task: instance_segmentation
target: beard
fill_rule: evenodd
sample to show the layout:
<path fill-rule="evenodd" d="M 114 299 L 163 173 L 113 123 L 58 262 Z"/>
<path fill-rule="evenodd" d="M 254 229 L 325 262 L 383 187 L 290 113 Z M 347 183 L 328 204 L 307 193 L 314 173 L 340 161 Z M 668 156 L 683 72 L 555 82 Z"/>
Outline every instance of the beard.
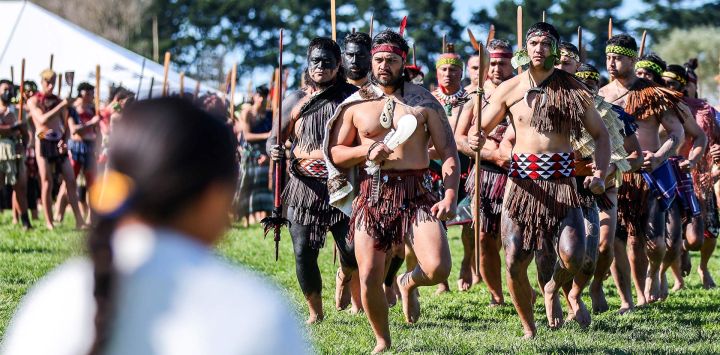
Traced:
<path fill-rule="evenodd" d="M 369 70 L 363 70 L 362 68 L 358 68 L 361 70 L 357 72 L 354 72 L 348 68 L 346 69 L 345 70 L 345 74 L 348 79 L 353 80 L 359 80 L 367 77 L 368 71 Z"/>
<path fill-rule="evenodd" d="M 404 82 L 404 79 L 402 73 L 396 76 L 394 76 L 390 79 L 381 79 L 377 77 L 372 72 L 371 77 L 372 81 L 382 86 L 397 88 L 401 86 Z"/>

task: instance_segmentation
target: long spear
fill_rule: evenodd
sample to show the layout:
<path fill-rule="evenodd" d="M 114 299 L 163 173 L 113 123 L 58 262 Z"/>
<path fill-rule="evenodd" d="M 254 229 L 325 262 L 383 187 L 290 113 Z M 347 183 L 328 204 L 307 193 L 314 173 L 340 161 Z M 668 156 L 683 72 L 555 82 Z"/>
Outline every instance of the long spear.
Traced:
<path fill-rule="evenodd" d="M 180 73 L 179 81 L 179 85 L 180 97 L 183 98 L 184 98 L 184 81 L 185 73 L 183 72 Z"/>
<path fill-rule="evenodd" d="M 609 18 L 608 27 L 608 39 L 610 39 L 613 35 L 613 24 L 612 17 Z"/>
<path fill-rule="evenodd" d="M 235 109 L 234 98 L 236 87 L 237 65 L 237 63 L 234 63 L 232 68 L 231 71 L 230 96 L 229 109 L 230 119 L 234 121 L 235 119 L 235 112 L 234 114 Z"/>
<path fill-rule="evenodd" d="M 72 97 L 72 93 L 74 88 L 74 71 L 69 71 L 65 72 L 65 82 L 69 87 L 69 92 L 68 97 Z"/>
<path fill-rule="evenodd" d="M 374 17 L 374 13 L 372 14 L 371 15 L 369 25 L 369 35 L 371 38 L 372 40 L 373 34 Z"/>
<path fill-rule="evenodd" d="M 57 85 L 58 83 L 58 97 L 61 97 L 62 93 L 62 86 L 63 78 L 63 74 L 62 72 L 58 74 Z"/>
<path fill-rule="evenodd" d="M 25 63 L 25 59 L 23 58 L 21 62 L 21 66 L 20 85 L 19 109 L 18 112 L 18 122 L 22 123 L 23 121 L 24 108 L 23 110 L 24 103 L 24 93 Z"/>
<path fill-rule="evenodd" d="M 200 92 L 200 81 L 198 80 L 196 80 L 196 84 L 195 89 L 193 96 L 193 98 L 195 101 L 198 97 Z"/>
<path fill-rule="evenodd" d="M 645 30 L 644 30 L 642 35 L 640 48 L 639 50 L 638 57 L 642 57 L 643 56 L 646 42 L 647 31 Z"/>
<path fill-rule="evenodd" d="M 480 193 L 481 153 L 481 149 L 478 149 L 475 156 L 475 182 L 474 207 L 474 239 L 475 269 L 478 273 L 480 269 L 480 222 L 479 215 L 481 210 L 480 201 Z M 480 69 L 478 72 L 478 85 L 475 106 L 475 113 L 478 135 L 481 129 L 482 115 L 481 105 L 484 100 L 484 91 L 483 89 L 485 76 L 484 73 L 484 51 L 482 44 L 478 43 L 470 29 L 468 29 L 468 33 L 472 45 L 478 54 Z"/>
<path fill-rule="evenodd" d="M 495 27 L 495 26 L 491 24 L 490 27 L 490 31 L 489 29 L 488 36 L 486 42 L 485 47 L 489 46 L 489 44 L 495 37 L 495 32 L 496 34 Z"/>
<path fill-rule="evenodd" d="M 516 29 L 517 35 L 518 47 L 518 51 L 522 50 L 523 48 L 523 37 L 522 33 L 523 27 L 523 15 L 522 6 L 518 6 L 517 11 Z M 522 68 L 521 66 L 517 68 L 518 74 L 522 73 Z"/>
<path fill-rule="evenodd" d="M 14 86 L 14 66 L 12 66 L 10 67 L 11 77 L 11 81 L 13 84 Z"/>
<path fill-rule="evenodd" d="M 331 0 L 331 26 L 332 32 L 331 30 L 332 35 L 332 39 L 333 41 L 337 41 L 336 32 L 336 4 L 335 0 Z"/>
<path fill-rule="evenodd" d="M 272 228 L 274 231 L 275 253 L 275 260 L 277 261 L 279 257 L 279 245 L 282 226 L 289 226 L 289 221 L 282 216 L 281 192 L 282 176 L 284 169 L 284 161 L 278 161 L 274 163 L 274 208 L 272 212 L 272 216 L 264 218 L 261 222 L 263 224 L 265 236 Z M 279 96 L 282 94 L 282 78 L 277 74 L 277 87 L 279 88 L 277 98 L 278 102 L 277 107 L 276 126 L 276 144 L 282 149 L 284 149 L 281 136 L 282 114 L 282 97 Z M 279 40 L 279 73 L 283 73 L 283 29 L 280 29 Z"/>
<path fill-rule="evenodd" d="M 153 88 L 154 88 L 154 84 L 155 78 L 153 77 L 155 76 L 151 77 L 150 88 L 148 93 L 147 98 L 150 99 L 152 98 Z"/>
<path fill-rule="evenodd" d="M 162 91 L 162 97 L 166 97 L 168 92 L 168 76 L 170 60 L 171 56 L 169 51 L 165 53 L 164 64 L 164 75 Z"/>
<path fill-rule="evenodd" d="M 100 65 L 96 65 L 96 79 L 94 103 L 96 112 L 99 114 L 100 110 L 100 97 L 101 93 L 100 82 L 100 76 L 101 74 Z"/>
<path fill-rule="evenodd" d="M 54 62 L 54 54 L 51 54 L 50 57 L 50 69 L 53 70 Z"/>

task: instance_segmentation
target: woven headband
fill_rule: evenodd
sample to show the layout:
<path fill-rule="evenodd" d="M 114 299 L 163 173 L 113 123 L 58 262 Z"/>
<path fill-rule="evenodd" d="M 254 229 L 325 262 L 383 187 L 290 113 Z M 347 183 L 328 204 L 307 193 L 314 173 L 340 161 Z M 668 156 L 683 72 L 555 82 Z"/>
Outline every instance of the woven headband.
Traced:
<path fill-rule="evenodd" d="M 490 52 L 489 56 L 491 59 L 494 58 L 508 58 L 508 59 L 513 57 L 513 55 L 511 52 L 507 52 L 499 51 L 497 52 Z"/>
<path fill-rule="evenodd" d="M 624 47 L 616 45 L 608 45 L 605 50 L 606 54 L 612 53 L 627 56 L 633 58 L 637 57 L 637 51 Z"/>
<path fill-rule="evenodd" d="M 537 31 L 530 32 L 526 34 L 526 37 L 528 41 L 531 37 L 545 36 L 549 37 L 552 41 L 557 42 L 557 40 L 550 32 L 541 30 L 535 30 Z"/>
<path fill-rule="evenodd" d="M 456 66 L 462 68 L 464 64 L 463 64 L 462 60 L 458 58 L 447 57 L 445 58 L 441 58 L 436 61 L 436 69 L 444 65 L 448 64 Z"/>
<path fill-rule="evenodd" d="M 561 57 L 564 56 L 574 59 L 574 60 L 579 62 L 580 60 L 579 56 L 575 53 L 574 52 L 563 49 L 561 49 L 560 53 Z"/>
<path fill-rule="evenodd" d="M 661 67 L 657 64 L 651 61 L 647 60 L 642 60 L 638 62 L 637 62 L 635 66 L 635 69 L 648 69 L 655 73 L 659 76 L 663 76 L 663 71 Z"/>
<path fill-rule="evenodd" d="M 575 77 L 576 77 L 583 80 L 592 80 L 599 81 L 600 77 L 599 73 L 591 71 L 581 71 L 575 73 Z"/>
<path fill-rule="evenodd" d="M 665 78 L 667 78 L 678 81 L 681 85 L 685 86 L 687 83 L 687 81 L 685 79 L 673 72 L 667 71 L 666 71 L 662 73 L 662 77 Z"/>
<path fill-rule="evenodd" d="M 399 47 L 387 44 L 381 44 L 372 48 L 371 53 L 371 55 L 375 55 L 376 53 L 383 52 L 387 52 L 395 54 L 402 57 L 403 60 L 405 60 L 407 55 L 407 53 L 400 48 Z"/>

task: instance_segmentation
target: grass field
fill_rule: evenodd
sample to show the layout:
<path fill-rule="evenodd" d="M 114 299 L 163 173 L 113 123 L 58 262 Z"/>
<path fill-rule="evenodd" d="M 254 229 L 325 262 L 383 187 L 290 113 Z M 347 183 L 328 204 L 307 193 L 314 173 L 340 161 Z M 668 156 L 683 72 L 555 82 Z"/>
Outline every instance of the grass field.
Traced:
<path fill-rule="evenodd" d="M 583 330 L 573 323 L 566 324 L 561 330 L 551 331 L 544 322 L 544 310 L 539 301 L 534 309 L 538 327 L 538 337 L 532 341 L 522 341 L 520 324 L 513 307 L 487 308 L 489 294 L 482 284 L 465 293 L 454 292 L 438 296 L 433 295 L 434 287 L 421 290 L 422 318 L 416 326 L 405 325 L 399 304 L 390 311 L 393 352 L 407 354 L 539 353 L 720 353 L 720 290 L 705 291 L 701 288 L 695 271 L 687 280 L 688 289 L 671 295 L 667 301 L 621 316 L 613 312 L 593 316 L 593 322 L 589 329 Z M 0 213 L 0 334 L 4 332 L 20 300 L 31 285 L 54 267 L 69 257 L 82 254 L 82 234 L 70 230 L 70 220 L 53 233 L 41 228 L 24 234 L 10 224 L 10 215 Z M 272 239 L 263 239 L 260 227 L 233 229 L 219 247 L 219 253 L 230 260 L 269 277 L 281 287 L 297 310 L 299 319 L 305 318 L 307 310 L 295 277 L 291 243 L 286 235 L 282 242 L 279 262 L 274 262 Z M 371 330 L 364 316 L 335 311 L 333 299 L 334 288 L 332 248 L 325 248 L 321 254 L 320 263 L 325 282 L 323 292 L 326 316 L 325 321 L 306 330 L 316 351 L 320 353 L 345 354 L 368 353 L 375 343 Z M 454 258 L 451 286 L 455 285 L 461 247 L 457 228 L 451 228 L 450 240 Z M 611 279 L 605 282 L 611 310 L 616 310 L 620 304 Z M 716 255 L 710 264 L 716 278 L 720 280 L 720 259 Z M 697 265 L 699 256 L 693 254 L 693 267 Z M 505 286 L 506 300 L 510 300 Z M 531 281 L 536 278 L 531 270 Z M 584 298 L 589 306 L 589 296 Z"/>

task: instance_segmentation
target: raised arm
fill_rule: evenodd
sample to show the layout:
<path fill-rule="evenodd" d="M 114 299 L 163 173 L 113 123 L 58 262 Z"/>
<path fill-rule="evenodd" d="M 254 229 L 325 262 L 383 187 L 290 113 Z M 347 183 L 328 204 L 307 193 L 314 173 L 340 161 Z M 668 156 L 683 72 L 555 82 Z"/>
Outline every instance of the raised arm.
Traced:
<path fill-rule="evenodd" d="M 28 100 L 28 109 L 32 118 L 37 123 L 35 124 L 45 125 L 50 118 L 51 118 L 66 107 L 68 103 L 67 99 L 62 100 L 61 102 L 52 109 L 45 113 L 37 106 L 37 102 L 34 98 L 33 100 Z"/>
<path fill-rule="evenodd" d="M 329 142 L 329 152 L 331 161 L 336 165 L 343 168 L 349 168 L 363 163 L 367 157 L 370 145 L 357 145 L 357 129 L 354 124 L 352 106 L 345 106 L 342 110 L 338 119 L 330 133 Z"/>

